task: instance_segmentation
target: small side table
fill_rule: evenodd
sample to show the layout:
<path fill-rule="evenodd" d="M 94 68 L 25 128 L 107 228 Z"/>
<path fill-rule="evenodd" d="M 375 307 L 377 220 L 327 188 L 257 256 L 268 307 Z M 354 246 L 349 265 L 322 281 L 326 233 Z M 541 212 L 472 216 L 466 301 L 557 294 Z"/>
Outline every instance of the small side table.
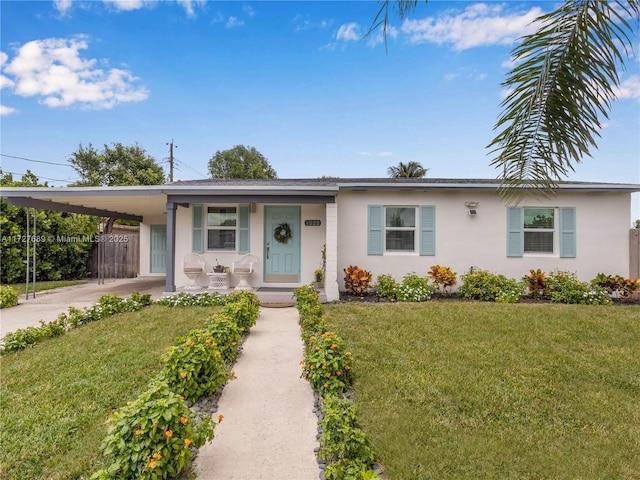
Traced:
<path fill-rule="evenodd" d="M 229 287 L 229 273 L 224 273 L 206 272 L 209 277 L 209 285 L 208 290 L 227 290 Z"/>

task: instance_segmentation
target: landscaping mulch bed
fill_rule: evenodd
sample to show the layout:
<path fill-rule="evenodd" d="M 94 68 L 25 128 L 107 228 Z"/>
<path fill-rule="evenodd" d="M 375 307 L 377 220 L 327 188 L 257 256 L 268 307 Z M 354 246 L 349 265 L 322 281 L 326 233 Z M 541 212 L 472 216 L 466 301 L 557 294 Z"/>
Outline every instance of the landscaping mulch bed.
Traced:
<path fill-rule="evenodd" d="M 347 302 L 372 303 L 397 303 L 383 298 L 378 297 L 375 293 L 370 292 L 360 295 L 352 295 L 345 292 L 340 292 L 340 302 Z M 432 297 L 431 301 L 453 302 L 477 302 L 477 300 L 470 299 L 460 296 L 456 293 L 452 293 L 448 295 L 444 295 L 440 293 L 435 293 Z M 629 298 L 612 298 L 613 306 L 623 306 L 640 305 L 640 295 L 637 294 Z M 518 303 L 537 304 L 548 304 L 552 303 L 550 300 L 533 298 L 528 296 L 523 296 Z"/>

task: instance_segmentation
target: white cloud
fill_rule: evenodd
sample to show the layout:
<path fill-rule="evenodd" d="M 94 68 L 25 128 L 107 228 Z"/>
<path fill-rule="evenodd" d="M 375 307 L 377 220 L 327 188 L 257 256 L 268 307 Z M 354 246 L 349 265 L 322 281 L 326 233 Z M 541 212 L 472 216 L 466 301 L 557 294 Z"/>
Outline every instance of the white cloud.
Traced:
<path fill-rule="evenodd" d="M 338 30 L 336 37 L 337 40 L 350 41 L 356 41 L 361 39 L 361 35 L 359 32 L 359 25 L 354 22 L 349 23 L 341 25 Z"/>
<path fill-rule="evenodd" d="M 159 2 L 159 0 L 101 0 L 108 7 L 116 11 L 129 11 L 138 10 L 144 8 L 154 8 Z M 196 12 L 196 7 L 201 7 L 206 5 L 206 0 L 175 0 L 175 2 L 182 6 L 189 17 L 194 17 Z M 73 0 L 54 0 L 54 8 L 59 11 L 62 16 L 68 15 L 73 5 Z"/>
<path fill-rule="evenodd" d="M 509 45 L 523 35 L 533 32 L 532 21 L 543 13 L 539 7 L 533 7 L 526 11 L 518 13 L 504 13 L 505 4 L 488 4 L 480 3 L 468 7 L 460 13 L 453 13 L 449 11 L 438 17 L 427 17 L 423 19 L 406 19 L 401 26 L 401 31 L 409 37 L 409 42 L 415 44 L 423 43 L 452 44 L 454 49 L 458 51 L 480 46 L 499 45 Z"/>
<path fill-rule="evenodd" d="M 248 5 L 244 5 L 243 7 L 243 11 L 250 17 L 253 17 L 256 13 L 255 9 Z"/>
<path fill-rule="evenodd" d="M 55 8 L 59 11 L 62 16 L 66 15 L 71 7 L 73 1 L 69 0 L 55 0 L 54 3 L 54 8 Z"/>
<path fill-rule="evenodd" d="M 296 15 L 292 21 L 295 26 L 295 31 L 297 32 L 316 29 L 321 30 L 331 27 L 335 21 L 332 19 L 328 19 L 316 20 L 310 19 L 308 15 Z"/>
<path fill-rule="evenodd" d="M 177 3 L 181 5 L 185 10 L 189 17 L 195 17 L 195 7 L 199 6 L 203 7 L 206 3 L 206 0 L 177 0 Z"/>
<path fill-rule="evenodd" d="M 385 42 L 385 37 L 381 29 L 378 29 L 376 32 L 367 37 L 366 45 L 370 47 L 374 47 Z M 396 27 L 388 26 L 386 34 L 387 38 L 387 42 L 390 39 L 395 39 L 398 37 L 399 31 Z"/>
<path fill-rule="evenodd" d="M 640 75 L 632 75 L 621 83 L 619 88 L 615 92 L 618 99 L 634 99 L 640 102 Z"/>
<path fill-rule="evenodd" d="M 146 88 L 136 85 L 138 79 L 127 70 L 115 68 L 106 71 L 96 67 L 98 60 L 81 58 L 80 53 L 89 47 L 85 36 L 79 36 L 70 39 L 52 38 L 28 42 L 19 48 L 15 57 L 10 62 L 3 64 L 3 72 L 12 83 L 10 87 L 13 93 L 25 97 L 39 97 L 42 103 L 50 107 L 64 107 L 77 105 L 83 108 L 98 109 L 109 109 L 119 103 L 145 100 L 149 94 Z"/>
<path fill-rule="evenodd" d="M 0 106 L 0 116 L 4 116 L 12 114 L 16 112 L 18 111 L 14 108 L 9 107 L 1 105 Z"/>
<path fill-rule="evenodd" d="M 232 17 L 229 17 L 226 23 L 226 28 L 232 28 L 242 26 L 246 25 L 244 21 L 239 19 L 236 17 L 230 16 Z"/>
<path fill-rule="evenodd" d="M 154 0 L 103 0 L 104 3 L 113 7 L 119 11 L 127 11 L 136 10 L 140 9 L 144 7 L 149 7 L 155 5 L 156 1 Z"/>

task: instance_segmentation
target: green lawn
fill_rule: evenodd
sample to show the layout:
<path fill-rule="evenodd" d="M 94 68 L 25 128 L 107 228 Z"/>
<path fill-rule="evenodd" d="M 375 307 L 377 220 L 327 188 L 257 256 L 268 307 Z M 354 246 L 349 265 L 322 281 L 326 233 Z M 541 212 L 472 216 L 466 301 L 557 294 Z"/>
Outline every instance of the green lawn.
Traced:
<path fill-rule="evenodd" d="M 356 401 L 364 428 L 370 434 L 380 462 L 389 480 L 446 479 L 640 479 L 640 307 L 615 307 L 447 302 L 429 302 L 422 304 L 337 304 L 326 307 L 329 323 L 344 339 L 354 355 Z"/>
<path fill-rule="evenodd" d="M 36 292 L 71 286 L 86 283 L 86 280 L 61 280 L 57 281 L 36 281 Z M 20 282 L 22 283 L 10 284 L 8 285 L 15 289 L 19 296 L 25 296 L 25 282 Z M 30 281 L 29 286 L 29 292 L 32 293 L 33 291 L 33 285 Z"/>
<path fill-rule="evenodd" d="M 70 479 L 87 478 L 100 464 L 98 448 L 106 433 L 105 422 L 112 411 L 135 399 L 147 386 L 150 379 L 160 368 L 160 356 L 174 341 L 175 337 L 201 326 L 210 315 L 219 309 L 201 307 L 179 308 L 151 306 L 137 312 L 117 315 L 72 330 L 63 336 L 47 340 L 30 349 L 0 358 L 0 479 Z"/>

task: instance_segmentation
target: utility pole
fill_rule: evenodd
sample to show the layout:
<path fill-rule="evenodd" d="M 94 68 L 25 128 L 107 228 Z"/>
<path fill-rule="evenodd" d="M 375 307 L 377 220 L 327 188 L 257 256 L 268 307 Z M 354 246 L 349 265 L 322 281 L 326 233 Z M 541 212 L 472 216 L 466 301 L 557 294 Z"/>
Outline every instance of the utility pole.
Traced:
<path fill-rule="evenodd" d="M 169 181 L 173 182 L 174 161 L 174 159 L 173 152 L 174 148 L 173 138 L 170 143 L 166 143 L 166 145 L 169 145 L 170 149 L 169 166 L 170 164 Z M 176 146 L 175 144 L 175 148 L 178 148 L 177 144 Z"/>

